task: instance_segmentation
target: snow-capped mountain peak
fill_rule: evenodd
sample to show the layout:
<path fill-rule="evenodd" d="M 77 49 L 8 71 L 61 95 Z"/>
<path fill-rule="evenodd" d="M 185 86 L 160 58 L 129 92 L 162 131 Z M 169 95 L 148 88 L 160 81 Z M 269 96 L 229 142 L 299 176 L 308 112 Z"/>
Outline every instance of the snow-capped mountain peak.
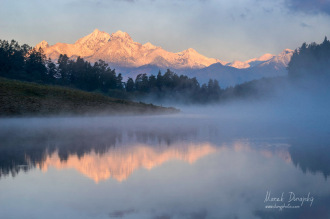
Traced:
<path fill-rule="evenodd" d="M 200 54 L 195 50 L 191 48 L 178 53 L 172 53 L 150 43 L 149 42 L 143 45 L 137 42 L 134 42 L 128 33 L 119 30 L 111 35 L 105 32 L 95 29 L 92 33 L 78 40 L 73 44 L 58 43 L 52 46 L 49 46 L 44 49 L 46 55 L 54 60 L 58 58 L 60 54 L 66 54 L 72 58 L 79 56 L 91 62 L 95 62 L 101 59 L 107 62 L 112 66 L 119 67 L 137 67 L 147 65 L 155 65 L 159 67 L 174 68 L 178 69 L 185 68 L 203 68 L 218 62 L 223 64 L 227 63 L 220 60 L 206 57 Z"/>
<path fill-rule="evenodd" d="M 154 45 L 149 42 L 148 42 L 144 44 L 143 47 L 149 50 L 154 50 L 152 49 L 160 48 Z"/>
<path fill-rule="evenodd" d="M 123 41 L 133 41 L 129 34 L 120 30 L 119 30 L 116 32 L 111 34 L 110 36 L 110 40 L 114 40 L 119 39 Z"/>
<path fill-rule="evenodd" d="M 122 31 L 118 31 L 111 34 L 95 29 L 92 33 L 78 40 L 74 44 L 58 43 L 54 45 L 50 45 L 45 41 L 40 42 L 35 48 L 37 49 L 42 48 L 46 56 L 56 61 L 61 54 L 66 54 L 69 58 L 74 59 L 79 56 L 92 63 L 101 59 L 108 63 L 111 68 L 114 68 L 125 76 L 133 77 L 140 73 L 155 73 L 160 69 L 163 71 L 168 68 L 179 74 L 183 74 L 195 77 L 202 82 L 207 82 L 210 78 L 219 80 L 220 85 L 224 87 L 264 77 L 270 77 L 283 75 L 287 75 L 287 67 L 294 50 L 287 49 L 283 50 L 279 55 L 274 55 L 267 53 L 259 57 L 248 60 L 244 62 L 240 61 L 235 61 L 230 63 L 217 59 L 205 57 L 194 49 L 190 48 L 180 52 L 175 53 L 167 51 L 161 47 L 153 45 L 149 42 L 143 44 L 133 41 L 129 34 Z"/>
<path fill-rule="evenodd" d="M 88 44 L 95 43 L 105 43 L 109 41 L 110 39 L 110 35 L 108 33 L 101 31 L 100 31 L 97 29 L 95 29 L 92 33 L 76 41 L 75 44 L 80 44 L 80 45 L 88 43 Z"/>
<path fill-rule="evenodd" d="M 293 53 L 293 50 L 289 49 L 286 49 L 281 52 L 281 53 L 277 55 L 272 55 L 274 54 L 267 53 L 257 58 L 250 59 L 244 62 L 240 61 L 237 61 L 237 60 L 227 64 L 227 66 L 230 66 L 235 68 L 242 69 L 254 67 L 260 65 L 266 65 L 270 63 L 270 62 L 277 63 L 282 67 L 287 65 L 289 62 Z"/>
<path fill-rule="evenodd" d="M 181 52 L 175 53 L 167 51 L 159 47 L 154 45 L 149 42 L 143 45 L 133 41 L 129 34 L 120 30 L 111 34 L 95 29 L 92 33 L 76 41 L 74 44 L 58 43 L 52 46 L 48 45 L 47 41 L 43 41 L 36 46 L 36 48 L 42 48 L 47 56 L 54 60 L 58 58 L 60 54 L 66 54 L 71 58 L 81 57 L 92 63 L 101 59 L 107 62 L 114 67 L 132 67 L 134 68 L 147 65 L 153 65 L 161 68 L 182 69 L 199 69 L 204 68 L 216 63 L 242 69 L 271 64 L 280 68 L 287 65 L 294 51 L 287 49 L 280 54 L 276 56 L 267 53 L 257 58 L 251 59 L 245 62 L 237 61 L 230 63 L 225 62 L 218 59 L 210 58 L 203 56 L 194 49 L 190 48 Z"/>
<path fill-rule="evenodd" d="M 227 66 L 231 66 L 232 67 L 241 69 L 245 68 L 249 68 L 250 67 L 249 63 L 240 61 L 238 60 L 236 60 L 232 62 L 227 64 Z"/>
<path fill-rule="evenodd" d="M 269 60 L 274 57 L 274 55 L 269 53 L 267 53 L 263 55 L 256 59 L 258 61 L 265 61 Z"/>
<path fill-rule="evenodd" d="M 276 67 L 274 68 L 285 67 L 286 67 L 290 61 L 294 51 L 290 49 L 284 49 L 281 53 L 264 63 L 260 64 L 262 65 L 266 65 L 272 63 L 274 63 Z"/>
<path fill-rule="evenodd" d="M 191 48 L 188 49 L 183 51 L 182 53 L 197 53 L 197 51 L 195 49 Z"/>
<path fill-rule="evenodd" d="M 49 47 L 49 45 L 47 41 L 43 40 L 43 41 L 36 45 L 35 47 L 38 51 L 39 48 L 44 49 L 48 47 Z"/>

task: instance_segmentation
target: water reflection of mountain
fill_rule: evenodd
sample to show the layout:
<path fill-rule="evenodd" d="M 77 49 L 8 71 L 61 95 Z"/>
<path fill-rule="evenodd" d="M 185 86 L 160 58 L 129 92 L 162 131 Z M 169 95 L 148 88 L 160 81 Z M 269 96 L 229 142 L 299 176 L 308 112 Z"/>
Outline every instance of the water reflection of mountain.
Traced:
<path fill-rule="evenodd" d="M 95 120 L 88 120 L 84 122 L 68 120 L 70 122 L 39 121 L 31 125 L 25 121 L 20 121 L 12 125 L 6 124 L 0 126 L 0 177 L 10 175 L 14 176 L 21 171 L 27 171 L 32 168 L 38 167 L 44 169 L 50 166 L 54 166 L 58 168 L 74 167 L 84 174 L 96 181 L 110 177 L 120 180 L 126 179 L 136 168 L 148 168 L 159 165 L 169 159 L 179 159 L 189 162 L 211 152 L 210 145 L 222 145 L 223 139 L 229 140 L 234 138 L 224 129 L 219 131 L 215 127 L 192 125 L 181 125 L 180 121 L 171 121 L 171 125 L 166 124 L 164 120 L 158 121 L 148 121 L 144 125 L 142 119 L 129 124 L 128 120 L 113 121 L 109 119 L 105 121 Z M 282 142 L 278 138 L 274 140 L 277 145 L 267 146 L 267 144 L 274 144 L 267 138 L 259 142 L 255 138 L 252 142 L 254 150 L 258 151 L 264 156 L 269 157 L 275 155 L 281 158 L 287 162 L 291 162 L 306 172 L 322 172 L 325 177 L 330 176 L 329 139 L 313 138 L 289 142 L 291 146 L 285 146 L 287 139 Z M 104 168 L 98 174 L 78 168 L 78 160 L 88 163 L 96 170 L 100 168 L 101 163 L 95 162 L 101 160 Z M 251 142 L 240 141 L 240 144 L 230 144 L 225 147 L 234 147 L 234 151 L 251 150 Z M 111 164 L 116 160 L 127 172 Z M 124 161 L 130 158 L 132 162 L 131 167 Z M 104 169 L 109 170 L 106 174 Z M 280 142 L 282 146 L 277 144 Z"/>
<path fill-rule="evenodd" d="M 109 149 L 120 147 L 124 145 L 135 143 L 139 143 L 157 147 L 161 145 L 163 146 L 170 147 L 177 142 L 181 142 L 196 137 L 196 129 L 178 129 L 174 128 L 169 130 L 154 129 L 150 130 L 144 130 L 133 128 L 125 130 L 110 125 L 106 127 L 68 127 L 62 126 L 56 127 L 25 127 L 19 128 L 15 126 L 12 128 L 0 128 L 0 176 L 10 175 L 15 176 L 21 171 L 27 171 L 32 168 L 44 166 L 43 164 L 56 153 L 60 162 L 68 161 L 73 155 L 78 159 L 85 158 L 89 154 L 93 154 L 93 156 L 101 156 L 106 153 L 109 153 Z"/>
<path fill-rule="evenodd" d="M 326 179 L 330 174 L 330 142 L 329 138 L 319 137 L 309 138 L 305 138 L 298 140 L 293 141 L 289 150 L 293 164 L 301 168 L 304 173 L 309 172 L 315 173 L 319 172 L 323 174 Z"/>
<path fill-rule="evenodd" d="M 182 144 L 174 145 L 174 147 L 169 147 L 165 146 L 155 147 L 149 145 L 137 144 L 139 145 L 110 148 L 106 153 L 100 154 L 93 152 L 84 154 L 81 158 L 76 155 L 70 155 L 66 161 L 61 161 L 57 153 L 49 154 L 38 166 L 45 171 L 50 167 L 54 167 L 60 169 L 72 168 L 77 170 L 86 176 L 92 179 L 97 183 L 101 180 L 105 180 L 111 177 L 119 181 L 125 180 L 136 170 L 142 168 L 149 169 L 149 170 L 166 162 L 173 159 L 185 161 L 191 164 L 200 158 L 216 151 L 215 147 L 207 143 L 198 145 L 194 144 Z"/>

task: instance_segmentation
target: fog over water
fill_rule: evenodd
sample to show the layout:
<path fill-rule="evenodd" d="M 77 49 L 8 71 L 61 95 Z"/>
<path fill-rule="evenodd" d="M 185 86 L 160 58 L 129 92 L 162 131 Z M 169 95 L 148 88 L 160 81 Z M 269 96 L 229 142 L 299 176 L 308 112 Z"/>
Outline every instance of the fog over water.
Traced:
<path fill-rule="evenodd" d="M 21 118 L 0 118 L 0 218 L 7 218 L 184 218 L 311 218 L 328 218 L 330 214 L 328 207 L 330 203 L 329 160 L 330 124 L 326 103 L 302 95 L 297 99 L 283 98 L 260 102 L 256 101 L 235 102 L 221 105 L 178 106 L 183 111 L 179 114 L 156 116 L 81 117 Z M 274 197 L 284 197 L 283 201 L 265 201 L 268 191 Z M 281 205 L 300 206 L 296 208 L 270 209 L 265 206 Z M 293 193 L 296 198 L 306 197 L 303 204 L 300 199 L 290 200 Z"/>

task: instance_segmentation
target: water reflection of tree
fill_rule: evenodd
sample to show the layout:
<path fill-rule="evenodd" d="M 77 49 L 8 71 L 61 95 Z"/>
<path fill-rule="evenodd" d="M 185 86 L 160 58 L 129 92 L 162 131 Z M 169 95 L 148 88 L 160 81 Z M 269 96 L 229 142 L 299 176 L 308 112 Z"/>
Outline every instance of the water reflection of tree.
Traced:
<path fill-rule="evenodd" d="M 128 132 L 128 136 L 135 137 L 136 141 L 142 143 L 156 143 L 160 144 L 164 143 L 169 146 L 178 141 L 179 140 L 186 140 L 190 136 L 196 136 L 198 132 L 194 129 L 185 130 L 181 130 L 177 128 L 176 128 L 174 129 L 173 130 L 169 132 L 157 130 L 138 130 L 130 131 Z"/>
<path fill-rule="evenodd" d="M 120 141 L 121 133 L 115 130 L 106 130 L 102 133 L 96 132 L 92 130 L 90 131 L 82 129 L 70 130 L 63 129 L 59 130 L 50 129 L 34 130 L 16 130 L 8 130 L 1 135 L 2 142 L 0 149 L 0 176 L 11 174 L 13 177 L 21 170 L 27 171 L 28 170 L 35 167 L 37 163 L 42 163 L 48 155 L 58 151 L 59 156 L 62 161 L 66 160 L 70 154 L 75 154 L 79 157 L 83 156 L 86 153 L 90 153 L 92 149 L 97 153 L 103 153 L 111 147 L 115 146 L 116 142 Z"/>
<path fill-rule="evenodd" d="M 124 140 L 139 143 L 146 143 L 154 145 L 165 144 L 169 146 L 175 142 L 185 140 L 192 136 L 196 136 L 196 130 L 194 129 L 149 129 L 136 129 L 132 128 L 128 130 L 124 130 L 113 127 L 107 128 L 97 128 L 93 127 L 85 128 L 67 128 L 61 127 L 59 128 L 42 128 L 29 130 L 22 128 L 9 129 L 5 130 L 0 130 L 0 139 L 2 140 L 0 144 L 0 177 L 8 175 L 16 176 L 21 171 L 27 172 L 29 170 L 43 164 L 48 155 L 58 152 L 61 162 L 65 162 L 70 155 L 76 155 L 80 158 L 89 153 L 94 152 L 101 155 L 108 151 L 112 147 L 121 146 Z"/>
<path fill-rule="evenodd" d="M 330 147 L 329 142 L 330 142 L 328 138 L 311 138 L 307 139 L 303 138 L 305 139 L 293 141 L 289 150 L 293 164 L 301 168 L 304 173 L 308 172 L 314 173 L 321 172 L 326 179 L 330 174 Z"/>

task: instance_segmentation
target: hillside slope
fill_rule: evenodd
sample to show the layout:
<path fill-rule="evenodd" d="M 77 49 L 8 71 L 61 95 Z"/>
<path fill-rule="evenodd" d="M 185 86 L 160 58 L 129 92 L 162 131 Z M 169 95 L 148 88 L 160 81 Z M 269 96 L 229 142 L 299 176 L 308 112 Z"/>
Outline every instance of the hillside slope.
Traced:
<path fill-rule="evenodd" d="M 158 114 L 175 113 L 179 111 L 176 109 L 157 106 L 151 104 L 137 103 L 129 101 L 111 98 L 100 94 L 85 92 L 78 90 L 53 86 L 48 86 L 31 83 L 17 81 L 0 78 L 0 116 L 26 116 L 65 115 L 107 115 L 130 114 Z"/>

